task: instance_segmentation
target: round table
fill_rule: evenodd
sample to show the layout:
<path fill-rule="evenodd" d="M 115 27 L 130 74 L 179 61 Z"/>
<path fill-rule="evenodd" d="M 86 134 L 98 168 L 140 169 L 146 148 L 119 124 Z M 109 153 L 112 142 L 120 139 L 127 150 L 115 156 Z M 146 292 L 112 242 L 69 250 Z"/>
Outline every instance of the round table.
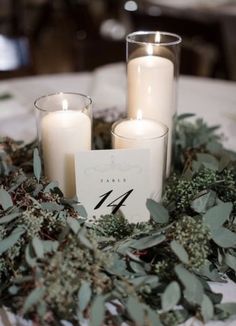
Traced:
<path fill-rule="evenodd" d="M 7 92 L 13 96 L 8 99 L 0 101 L 0 136 L 9 136 L 15 139 L 28 142 L 36 138 L 36 122 L 34 108 L 34 103 L 35 99 L 43 95 L 63 91 L 83 93 L 92 96 L 94 112 L 106 109 L 120 113 L 125 112 L 126 104 L 126 68 L 124 63 L 106 65 L 98 69 L 91 73 L 80 73 L 60 74 L 44 76 L 40 76 L 6 80 L 0 82 L 0 95 Z M 219 132 L 224 133 L 224 144 L 228 149 L 236 150 L 236 83 L 218 80 L 214 80 L 181 76 L 179 80 L 178 91 L 178 113 L 195 113 L 198 118 L 201 117 L 210 125 L 220 125 Z M 229 280 L 228 283 L 210 283 L 213 289 L 217 292 L 223 293 L 223 302 L 236 301 L 236 284 Z M 215 325 L 220 326 L 225 325 L 236 326 L 236 320 L 230 320 L 226 322 L 211 322 L 206 325 L 210 326 Z M 201 325 L 190 320 L 184 325 Z"/>

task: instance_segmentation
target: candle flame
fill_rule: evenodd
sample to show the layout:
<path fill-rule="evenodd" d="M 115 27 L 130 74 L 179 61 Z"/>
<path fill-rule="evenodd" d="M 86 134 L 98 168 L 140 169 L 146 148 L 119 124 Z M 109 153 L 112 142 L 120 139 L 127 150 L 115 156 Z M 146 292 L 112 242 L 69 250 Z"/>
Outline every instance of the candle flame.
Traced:
<path fill-rule="evenodd" d="M 147 47 L 147 51 L 148 55 L 153 55 L 153 48 L 152 44 L 148 44 Z"/>
<path fill-rule="evenodd" d="M 63 99 L 62 102 L 62 107 L 63 111 L 69 110 L 68 109 L 68 101 L 65 99 Z"/>
<path fill-rule="evenodd" d="M 161 36 L 160 32 L 157 32 L 155 36 L 155 43 L 160 43 L 161 41 Z"/>
<path fill-rule="evenodd" d="M 143 111 L 139 110 L 137 112 L 137 120 L 142 120 L 142 112 Z"/>

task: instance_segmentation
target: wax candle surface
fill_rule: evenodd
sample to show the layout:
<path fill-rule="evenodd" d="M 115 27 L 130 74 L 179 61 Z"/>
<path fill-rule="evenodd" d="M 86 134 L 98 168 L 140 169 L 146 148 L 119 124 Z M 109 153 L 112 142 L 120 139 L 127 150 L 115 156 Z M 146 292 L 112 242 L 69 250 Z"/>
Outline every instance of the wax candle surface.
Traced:
<path fill-rule="evenodd" d="M 61 110 L 59 111 L 51 112 L 43 117 L 41 124 L 42 147 L 44 160 L 45 174 L 50 180 L 54 180 L 59 182 L 59 185 L 66 197 L 72 197 L 76 194 L 75 187 L 74 154 L 79 150 L 86 150 L 91 149 L 91 122 L 89 117 L 82 112 L 70 110 Z"/>
<path fill-rule="evenodd" d="M 166 151 L 166 146 L 165 139 L 161 136 L 167 132 L 166 128 L 162 125 L 153 120 L 144 119 L 138 120 L 124 120 L 117 124 L 114 130 L 112 139 L 113 143 L 113 148 L 116 149 L 141 148 L 145 148 L 150 150 L 150 197 L 158 201 L 161 197 L 163 185 L 163 179 L 165 175 Z"/>
<path fill-rule="evenodd" d="M 167 173 L 169 175 L 171 158 L 171 138 L 173 126 L 173 120 L 175 112 L 173 98 L 174 100 L 174 64 L 168 59 L 157 56 L 149 55 L 132 59 L 128 63 L 127 71 L 128 81 L 128 116 L 135 119 L 138 111 L 141 110 L 144 118 L 152 119 L 161 122 L 167 126 L 169 130 L 168 152 L 167 159 Z"/>

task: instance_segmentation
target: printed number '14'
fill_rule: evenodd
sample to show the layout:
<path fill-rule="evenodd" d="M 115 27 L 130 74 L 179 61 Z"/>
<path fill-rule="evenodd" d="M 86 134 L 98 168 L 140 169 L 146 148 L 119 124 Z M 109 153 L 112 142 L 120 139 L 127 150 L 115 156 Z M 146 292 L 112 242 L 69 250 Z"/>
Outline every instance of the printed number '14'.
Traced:
<path fill-rule="evenodd" d="M 107 207 L 114 207 L 113 211 L 112 209 L 112 214 L 114 214 L 118 211 L 121 206 L 125 206 L 123 204 L 128 197 L 133 191 L 133 189 L 130 190 L 118 197 L 107 205 Z M 95 207 L 94 210 L 95 210 L 101 207 L 102 205 L 110 195 L 113 191 L 113 190 L 110 191 L 100 196 L 100 198 L 102 198 L 99 202 Z M 118 203 L 117 201 L 120 199 L 120 200 Z"/>

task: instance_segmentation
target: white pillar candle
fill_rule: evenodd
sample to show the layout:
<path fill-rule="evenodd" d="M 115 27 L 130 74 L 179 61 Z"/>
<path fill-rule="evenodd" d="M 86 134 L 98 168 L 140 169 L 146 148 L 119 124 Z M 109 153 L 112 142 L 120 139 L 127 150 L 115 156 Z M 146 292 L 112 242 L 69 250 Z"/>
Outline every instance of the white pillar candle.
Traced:
<path fill-rule="evenodd" d="M 150 164 L 149 168 L 150 174 L 150 197 L 158 201 L 160 200 L 162 193 L 163 184 L 163 180 L 165 175 L 166 161 L 166 154 L 167 140 L 168 128 L 162 124 L 158 123 L 154 120 L 142 119 L 127 119 L 120 122 L 114 125 L 112 141 L 114 149 L 142 148 L 149 149 L 150 153 Z"/>
<path fill-rule="evenodd" d="M 161 122 L 167 126 L 169 130 L 168 150 L 167 159 L 167 176 L 170 172 L 171 154 L 173 122 L 175 111 L 173 100 L 174 96 L 174 64 L 168 59 L 153 55 L 146 55 L 148 56 L 143 56 L 132 59 L 128 62 L 127 70 L 128 78 L 128 116 L 133 118 L 137 116 L 137 112 L 141 110 L 144 118 L 154 119 L 157 121 Z M 152 54 L 152 46 L 150 43 L 147 48 L 147 53 Z"/>
<path fill-rule="evenodd" d="M 41 132 L 43 156 L 44 161 L 45 175 L 51 180 L 58 181 L 60 187 L 66 197 L 72 197 L 76 194 L 75 187 L 75 179 L 74 154 L 79 150 L 86 150 L 91 149 L 91 120 L 86 114 L 80 111 L 64 109 L 66 110 L 50 112 L 42 118 L 41 125 Z"/>

